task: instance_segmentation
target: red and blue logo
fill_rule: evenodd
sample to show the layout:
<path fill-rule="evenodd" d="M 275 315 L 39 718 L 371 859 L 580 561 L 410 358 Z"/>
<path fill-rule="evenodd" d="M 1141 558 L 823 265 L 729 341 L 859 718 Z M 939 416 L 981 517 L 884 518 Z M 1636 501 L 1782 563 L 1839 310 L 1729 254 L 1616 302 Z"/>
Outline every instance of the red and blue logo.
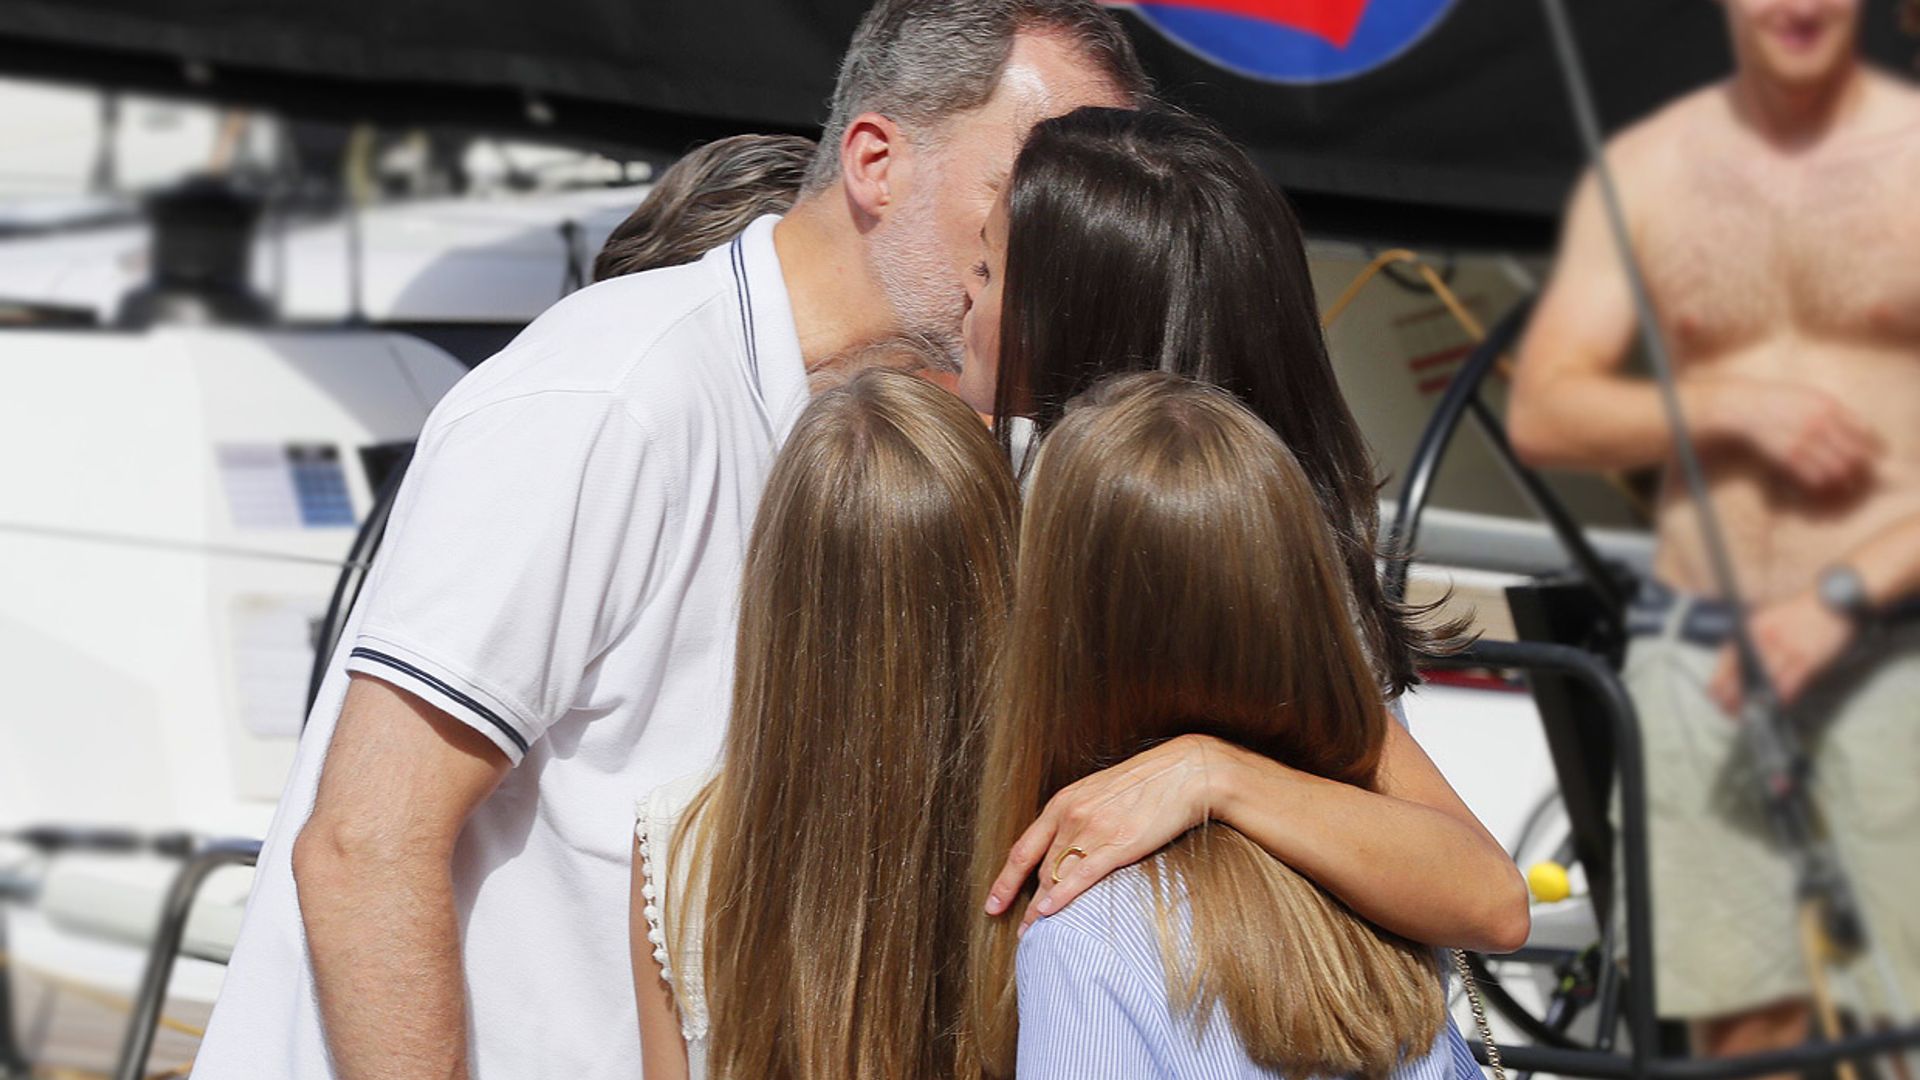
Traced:
<path fill-rule="evenodd" d="M 1173 41 L 1221 67 L 1258 80 L 1295 84 L 1328 82 L 1361 75 L 1386 64 L 1413 46 L 1442 20 L 1455 0 L 1140 0 L 1128 4 L 1145 22 Z"/>

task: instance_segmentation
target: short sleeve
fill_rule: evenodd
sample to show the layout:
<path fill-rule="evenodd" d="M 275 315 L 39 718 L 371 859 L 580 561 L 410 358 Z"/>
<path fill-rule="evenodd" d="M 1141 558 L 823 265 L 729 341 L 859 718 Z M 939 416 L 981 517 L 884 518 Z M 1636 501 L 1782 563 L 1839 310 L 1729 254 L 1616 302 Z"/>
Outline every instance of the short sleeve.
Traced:
<path fill-rule="evenodd" d="M 1166 999 L 1108 945 L 1069 924 L 1041 918 L 1028 929 L 1017 950 L 1016 973 L 1019 1022 L 1016 1074 L 1022 1077 L 1072 1077 L 1087 1080 L 1137 1080 L 1144 1077 L 1171 1077 L 1181 1074 L 1165 1056 L 1170 1044 Z"/>
<path fill-rule="evenodd" d="M 672 491 L 662 462 L 650 452 L 641 427 L 610 394 L 552 391 L 492 403 L 442 424 L 430 424 L 416 452 L 362 600 L 365 612 L 345 666 L 413 693 L 489 737 L 514 764 L 569 709 L 598 655 L 636 617 L 673 528 Z"/>

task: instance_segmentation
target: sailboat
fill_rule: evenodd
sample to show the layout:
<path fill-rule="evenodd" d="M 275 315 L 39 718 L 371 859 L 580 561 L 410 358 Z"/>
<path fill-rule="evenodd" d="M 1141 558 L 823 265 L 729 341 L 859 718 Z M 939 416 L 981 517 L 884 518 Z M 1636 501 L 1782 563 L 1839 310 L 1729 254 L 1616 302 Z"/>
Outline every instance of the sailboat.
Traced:
<path fill-rule="evenodd" d="M 183 1067 L 217 989 L 251 879 L 244 864 L 221 869 L 197 889 L 159 1005 L 159 1040 L 130 1060 L 123 1045 L 168 889 L 192 853 L 265 833 L 300 731 L 316 656 L 377 525 L 383 491 L 438 396 L 553 301 L 583 284 L 601 239 L 643 197 L 651 170 L 704 139 L 742 131 L 811 132 L 861 1 L 645 6 L 485 0 L 454 26 L 422 4 L 343 0 L 280 9 L 244 26 L 202 24 L 192 10 L 130 14 L 107 0 L 18 0 L 0 9 L 0 74 L 0 96 L 38 101 L 0 115 L 67 119 L 0 133 L 0 144 L 44 147 L 39 186 L 0 192 L 0 669 L 11 692 L 0 730 L 0 1077 L 31 1065 L 127 1075 Z M 1432 417 L 1491 356 L 1484 345 L 1536 289 L 1578 156 L 1540 34 L 1493 3 L 1443 0 L 1395 7 L 1417 14 L 1363 66 L 1332 62 L 1318 44 L 1257 71 L 1152 4 L 1122 15 L 1165 93 L 1224 124 L 1287 189 L 1302 214 L 1337 371 L 1383 470 L 1383 517 L 1414 552 L 1408 595 L 1470 613 L 1488 641 L 1517 640 L 1534 619 L 1508 596 L 1569 569 L 1646 570 L 1652 546 L 1631 483 L 1557 475 L 1517 484 L 1495 438 L 1465 432 L 1434 453 Z M 1542 864 L 1533 942 L 1501 989 L 1516 1013 L 1582 1030 L 1555 996 L 1567 957 L 1593 956 L 1602 932 L 1539 700 L 1510 668 L 1438 671 L 1405 705 L 1411 729 L 1463 796 L 1523 865 Z M 1618 0 L 1582 21 L 1610 122 L 1621 122 L 1725 67 L 1716 14 L 1647 0 Z M 362 133 L 353 170 L 285 162 L 296 122 Z M 213 218 L 222 271 L 184 271 L 168 241 Z M 188 180 L 221 144 L 226 159 L 252 158 L 220 185 Z M 1317 41 L 1373 42 L 1359 22 L 1314 28 Z M 122 156 L 99 150 L 130 130 L 150 146 Z M 461 178 L 402 160 L 411 144 L 419 161 L 461 161 Z M 1495 416 L 1502 393 L 1497 372 L 1475 386 Z M 147 139 L 155 116 L 172 117 L 174 139 Z M 1419 530 L 1401 511 L 1416 478 Z M 377 184 L 381 146 L 401 160 Z M 1503 1040 L 1533 1030 L 1496 1016 Z M 1645 41 L 1678 42 L 1649 64 Z M 1543 491 L 1560 526 L 1539 520 Z"/>

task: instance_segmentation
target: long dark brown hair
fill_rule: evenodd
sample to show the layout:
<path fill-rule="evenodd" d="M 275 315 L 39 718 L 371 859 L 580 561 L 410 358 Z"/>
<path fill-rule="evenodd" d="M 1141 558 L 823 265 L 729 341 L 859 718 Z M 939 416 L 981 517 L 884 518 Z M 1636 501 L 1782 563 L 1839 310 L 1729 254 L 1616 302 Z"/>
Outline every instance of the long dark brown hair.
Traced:
<path fill-rule="evenodd" d="M 1010 846 L 1055 792 L 1082 777 L 1179 734 L 1208 733 L 1326 779 L 1371 788 L 1391 721 L 1352 618 L 1347 573 L 1302 464 L 1262 421 L 1220 388 L 1151 372 L 1100 386 L 1089 402 L 1070 411 L 1041 445 L 1021 530 L 1015 606 L 989 738 L 974 869 L 976 899 L 983 899 Z M 1146 860 L 1172 1004 L 1200 1026 L 1221 1011 L 1254 1062 L 1287 1075 L 1381 1075 L 1430 1046 L 1444 1024 L 1444 1002 L 1432 952 L 1379 929 L 1233 829 L 1215 821 L 1190 832 Z M 1018 1023 L 1014 979 L 1017 917 L 977 923 L 972 950 L 975 1035 L 984 1070 L 995 1078 L 1013 1075 Z"/>
<path fill-rule="evenodd" d="M 691 865 L 707 865 L 703 972 L 711 1021 L 709 1063 L 715 1080 L 842 1080 L 849 1077 L 951 1077 L 956 1073 L 965 996 L 965 942 L 978 913 L 966 885 L 984 736 L 984 695 L 1009 608 L 1017 495 L 1009 468 L 979 419 L 951 394 L 910 375 L 875 370 L 815 397 L 779 455 L 757 516 L 746 565 L 730 723 L 718 778 L 697 797 L 673 843 L 693 844 Z"/>
<path fill-rule="evenodd" d="M 1438 649 L 1433 636 L 1413 625 L 1412 614 L 1387 600 L 1378 582 L 1378 481 L 1371 455 L 1338 385 L 1324 342 L 1300 228 L 1286 198 L 1227 137 L 1200 119 L 1163 108 L 1128 110 L 1089 107 L 1037 124 L 1017 160 L 1008 186 L 1008 233 L 995 407 L 996 429 L 1007 446 L 1016 416 L 1030 418 L 1042 434 L 1058 420 L 1068 401 L 1108 375 L 1157 369 L 1228 389 L 1280 435 L 1299 461 L 1336 536 L 1367 645 L 1386 688 L 1396 692 L 1416 683 L 1415 656 Z"/>

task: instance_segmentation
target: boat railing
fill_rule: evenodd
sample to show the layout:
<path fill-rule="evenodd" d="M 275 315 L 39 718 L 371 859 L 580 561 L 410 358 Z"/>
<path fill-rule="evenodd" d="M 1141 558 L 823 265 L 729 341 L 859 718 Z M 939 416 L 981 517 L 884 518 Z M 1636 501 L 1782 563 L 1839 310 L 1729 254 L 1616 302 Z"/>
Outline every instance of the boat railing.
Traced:
<path fill-rule="evenodd" d="M 1503 1065 L 1511 1070 L 1614 1080 L 1728 1080 L 1864 1061 L 1920 1047 L 1920 1026 L 1903 1017 L 1902 1026 L 1776 1050 L 1712 1059 L 1663 1054 L 1653 977 L 1653 928 L 1644 762 L 1638 715 L 1608 653 L 1622 640 L 1620 616 L 1632 587 L 1630 574 L 1601 556 L 1572 515 L 1539 475 L 1517 459 L 1499 418 L 1480 396 L 1482 384 L 1525 327 L 1534 300 L 1527 298 L 1508 311 L 1472 352 L 1443 395 L 1419 440 L 1387 536 L 1394 553 L 1414 551 L 1420 522 L 1445 455 L 1463 419 L 1471 415 L 1494 454 L 1564 548 L 1579 589 L 1589 594 L 1577 611 L 1584 620 L 1606 623 L 1569 634 L 1580 645 L 1555 640 L 1479 641 L 1457 654 L 1424 660 L 1433 669 L 1487 668 L 1525 672 L 1537 699 L 1582 861 L 1593 863 L 1588 873 L 1600 935 L 1596 1033 L 1590 1046 L 1565 1035 L 1567 1013 L 1556 1027 L 1525 1011 L 1494 979 L 1487 997 L 1515 1026 L 1549 1044 L 1498 1046 Z M 1565 602 L 1566 580 L 1538 588 L 1523 587 L 1529 607 Z M 1402 558 L 1388 564 L 1388 595 L 1404 599 L 1408 564 Z M 1535 610 L 1517 624 L 1537 637 L 1554 621 Z M 1618 821 L 1608 821 L 1609 779 L 1619 785 Z M 1629 1041 L 1625 1051 L 1613 1049 L 1622 1018 Z M 1620 903 L 1613 901 L 1617 843 Z M 1473 1045 L 1481 1064 L 1489 1064 L 1485 1046 Z M 1475 970 L 1487 973 L 1486 957 L 1474 957 Z M 1614 930 L 1624 922 L 1624 947 Z"/>
<path fill-rule="evenodd" d="M 132 1009 L 114 1073 L 115 1080 L 139 1080 L 146 1075 L 146 1066 L 165 1006 L 173 969 L 179 956 L 194 903 L 202 886 L 214 872 L 228 866 L 255 866 L 261 850 L 261 842 L 255 839 L 216 840 L 202 845 L 188 857 L 176 875 L 167 894 Z"/>

